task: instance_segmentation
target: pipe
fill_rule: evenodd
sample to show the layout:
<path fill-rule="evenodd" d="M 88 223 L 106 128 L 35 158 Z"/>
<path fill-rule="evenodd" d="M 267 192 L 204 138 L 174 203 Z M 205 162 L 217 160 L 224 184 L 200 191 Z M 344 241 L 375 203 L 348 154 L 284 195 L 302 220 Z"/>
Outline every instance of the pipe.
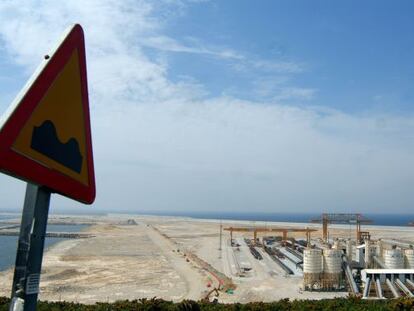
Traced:
<path fill-rule="evenodd" d="M 410 286 L 414 288 L 414 282 L 409 279 L 406 279 L 406 281 Z"/>
<path fill-rule="evenodd" d="M 391 280 L 387 278 L 386 281 L 387 286 L 388 286 L 395 298 L 400 298 L 401 296 L 399 292 L 397 290 L 394 285 L 391 281 Z"/>
<path fill-rule="evenodd" d="M 342 257 L 343 263 L 343 268 L 347 277 L 349 283 L 352 291 L 354 295 L 358 295 L 359 294 L 359 290 L 357 285 L 353 277 L 352 272 L 348 263 L 345 256 Z"/>
<path fill-rule="evenodd" d="M 414 297 L 413 293 L 409 290 L 407 286 L 399 279 L 396 279 L 395 282 L 400 289 L 409 297 Z"/>
<path fill-rule="evenodd" d="M 385 298 L 383 294 L 383 292 L 380 280 L 379 278 L 376 278 L 375 282 L 376 286 L 376 289 L 378 298 L 383 299 Z"/>
<path fill-rule="evenodd" d="M 368 298 L 370 290 L 371 280 L 370 276 L 369 278 L 368 276 L 366 279 L 365 287 L 363 293 L 363 298 Z"/>

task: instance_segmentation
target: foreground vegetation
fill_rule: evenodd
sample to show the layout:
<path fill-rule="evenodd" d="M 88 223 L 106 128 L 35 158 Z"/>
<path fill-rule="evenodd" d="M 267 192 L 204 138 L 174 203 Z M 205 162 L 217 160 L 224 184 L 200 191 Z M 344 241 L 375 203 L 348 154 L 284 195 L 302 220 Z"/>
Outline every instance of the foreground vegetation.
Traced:
<path fill-rule="evenodd" d="M 277 310 L 290 311 L 299 310 L 303 311 L 310 310 L 332 310 L 336 311 L 345 310 L 377 311 L 386 310 L 414 310 L 414 299 L 401 299 L 381 301 L 377 300 L 362 300 L 358 298 L 337 298 L 339 299 L 313 300 L 291 300 L 286 299 L 271 303 L 226 304 L 214 304 L 202 302 L 186 301 L 175 303 L 158 299 L 145 299 L 130 301 L 121 301 L 113 303 L 97 303 L 93 305 L 86 305 L 68 302 L 40 302 L 38 305 L 38 311 L 57 311 L 61 310 L 92 311 L 114 311 L 129 310 L 144 311 L 157 310 L 186 311 L 194 310 L 217 311 L 225 310 L 236 311 L 248 311 Z M 0 311 L 8 311 L 10 299 L 4 297 L 0 297 Z"/>

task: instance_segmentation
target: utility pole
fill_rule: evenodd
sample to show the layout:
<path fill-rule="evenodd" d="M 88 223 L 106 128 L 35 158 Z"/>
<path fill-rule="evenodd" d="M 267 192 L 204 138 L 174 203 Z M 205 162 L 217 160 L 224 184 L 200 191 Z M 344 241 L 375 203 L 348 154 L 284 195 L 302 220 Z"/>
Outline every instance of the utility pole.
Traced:
<path fill-rule="evenodd" d="M 219 237 L 220 235 L 219 244 L 219 259 L 221 259 L 222 243 L 222 220 L 220 220 L 220 233 Z"/>

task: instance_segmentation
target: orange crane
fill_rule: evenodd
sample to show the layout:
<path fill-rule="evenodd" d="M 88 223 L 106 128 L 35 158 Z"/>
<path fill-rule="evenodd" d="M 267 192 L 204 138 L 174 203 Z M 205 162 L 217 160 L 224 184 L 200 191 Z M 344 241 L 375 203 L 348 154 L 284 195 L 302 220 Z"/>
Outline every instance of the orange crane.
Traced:
<path fill-rule="evenodd" d="M 308 246 L 310 243 L 311 232 L 313 232 L 317 231 L 316 229 L 312 229 L 306 228 L 305 229 L 299 228 L 287 228 L 267 227 L 229 227 L 223 229 L 230 232 L 230 236 L 231 242 L 233 239 L 233 232 L 253 232 L 253 243 L 256 244 L 257 238 L 257 234 L 261 232 L 281 232 L 283 236 L 282 239 L 283 243 L 287 240 L 287 236 L 288 232 L 305 232 L 306 234 L 306 238 Z"/>
<path fill-rule="evenodd" d="M 323 240 L 328 243 L 328 224 L 356 224 L 356 238 L 359 242 L 363 239 L 370 238 L 369 232 L 361 231 L 361 223 L 367 224 L 368 223 L 372 223 L 372 221 L 366 218 L 362 214 L 350 213 L 323 213 L 320 218 L 311 220 L 312 223 L 322 223 L 323 233 Z"/>

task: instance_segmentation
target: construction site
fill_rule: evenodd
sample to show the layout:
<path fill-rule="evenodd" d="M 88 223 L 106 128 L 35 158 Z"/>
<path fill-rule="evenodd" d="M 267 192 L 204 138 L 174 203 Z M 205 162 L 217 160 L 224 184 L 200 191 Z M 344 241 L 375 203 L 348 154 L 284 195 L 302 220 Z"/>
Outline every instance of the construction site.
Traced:
<path fill-rule="evenodd" d="M 245 276 L 252 273 L 252 269 L 241 250 L 243 243 L 247 246 L 252 256 L 257 260 L 262 261 L 266 255 L 283 270 L 286 275 L 303 277 L 302 290 L 314 292 L 344 292 L 367 299 L 375 299 L 398 298 L 403 296 L 414 297 L 414 249 L 412 244 L 392 239 L 381 238 L 374 240 L 369 232 L 361 230 L 361 225 L 372 223 L 369 219 L 364 218 L 361 214 L 332 214 L 324 213 L 321 218 L 309 220 L 313 223 L 320 223 L 322 227 L 322 238 L 312 238 L 310 234 L 318 230 L 307 228 L 288 228 L 232 227 L 223 229 L 229 231 L 235 270 L 239 276 Z M 347 237 L 329 237 L 328 224 L 338 224 L 355 226 L 355 234 L 353 238 Z M 252 233 L 252 238 L 237 239 L 233 237 L 234 232 Z M 304 238 L 300 239 L 288 237 L 288 233 L 303 233 Z"/>
<path fill-rule="evenodd" d="M 412 297 L 414 289 L 414 227 L 378 227 L 361 214 L 322 214 L 319 218 L 311 219 L 306 223 L 207 220 L 175 217 L 110 215 L 103 217 L 57 217 L 51 222 L 88 222 L 92 226 L 75 237 L 58 243 L 46 252 L 41 283 L 41 300 L 64 300 L 86 303 L 155 297 L 176 301 L 188 299 L 227 303 L 261 301 L 269 302 L 285 298 L 296 299 L 317 299 L 343 297 L 351 295 L 368 299 L 382 299 L 406 296 Z M 12 270 L 0 272 L 0 294 L 7 295 L 12 277 Z"/>

